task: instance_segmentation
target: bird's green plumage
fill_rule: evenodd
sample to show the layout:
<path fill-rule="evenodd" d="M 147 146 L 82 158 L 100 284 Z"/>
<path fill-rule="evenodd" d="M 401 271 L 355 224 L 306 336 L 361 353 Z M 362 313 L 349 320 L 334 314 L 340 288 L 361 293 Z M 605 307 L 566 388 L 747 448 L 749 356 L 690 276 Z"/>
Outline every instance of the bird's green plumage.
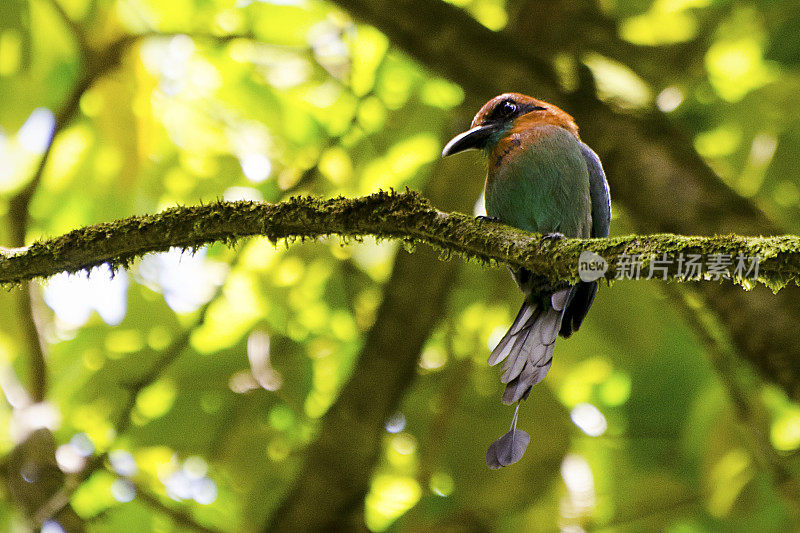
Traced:
<path fill-rule="evenodd" d="M 609 189 L 597 154 L 579 140 L 577 126 L 569 115 L 552 105 L 518 93 L 504 93 L 487 102 L 476 115 L 469 129 L 450 140 L 442 151 L 445 156 L 472 148 L 484 148 L 490 161 L 485 190 L 486 213 L 506 224 L 542 234 L 556 233 L 579 238 L 607 236 L 610 219 Z M 555 342 L 558 335 L 567 337 L 579 328 L 594 298 L 598 285 L 596 281 L 579 283 L 569 288 L 538 289 L 531 283 L 533 273 L 524 268 L 514 268 L 511 273 L 526 297 L 518 314 L 508 331 L 493 349 L 489 359 L 491 365 L 503 363 L 502 382 L 506 384 L 502 399 L 505 404 L 517 403 L 527 398 L 533 386 L 544 379 L 551 366 Z M 516 413 L 508 432 L 493 442 L 486 452 L 486 463 L 491 468 L 500 468 L 520 460 L 531 437 L 516 427 Z"/>
<path fill-rule="evenodd" d="M 490 157 L 485 196 L 487 214 L 507 224 L 531 231 L 542 233 L 561 233 L 568 237 L 589 237 L 591 232 L 591 202 L 589 192 L 589 177 L 586 161 L 580 149 L 580 140 L 567 130 L 552 124 L 542 124 L 519 134 L 513 134 L 510 140 L 507 136 L 499 146 L 496 142 L 487 147 Z M 523 137 L 514 143 L 514 135 Z"/>

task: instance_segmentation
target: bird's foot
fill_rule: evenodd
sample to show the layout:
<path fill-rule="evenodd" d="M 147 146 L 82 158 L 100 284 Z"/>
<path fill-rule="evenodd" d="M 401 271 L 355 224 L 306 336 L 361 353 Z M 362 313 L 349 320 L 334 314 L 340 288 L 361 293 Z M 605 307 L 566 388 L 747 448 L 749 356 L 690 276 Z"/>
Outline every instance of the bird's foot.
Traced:
<path fill-rule="evenodd" d="M 562 233 L 558 232 L 553 232 L 551 233 L 547 233 L 542 235 L 542 240 L 557 241 L 564 239 L 565 237 Z"/>
<path fill-rule="evenodd" d="M 492 216 L 479 215 L 475 217 L 477 218 L 475 219 L 481 222 L 500 222 L 500 219 Z"/>

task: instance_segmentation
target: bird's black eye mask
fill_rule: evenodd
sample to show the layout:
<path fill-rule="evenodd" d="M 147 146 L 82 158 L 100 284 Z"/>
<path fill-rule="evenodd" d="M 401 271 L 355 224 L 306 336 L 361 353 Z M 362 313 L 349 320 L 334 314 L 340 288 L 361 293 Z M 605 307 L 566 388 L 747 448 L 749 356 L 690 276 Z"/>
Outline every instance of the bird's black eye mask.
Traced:
<path fill-rule="evenodd" d="M 512 99 L 505 99 L 497 104 L 492 110 L 487 118 L 492 122 L 501 122 L 513 119 L 536 110 L 543 110 L 547 108 L 535 104 L 527 103 L 520 103 Z"/>
<path fill-rule="evenodd" d="M 447 143 L 442 152 L 443 157 L 471 149 L 484 149 L 495 144 L 501 135 L 511 127 L 511 122 L 516 118 L 532 111 L 545 109 L 545 107 L 530 103 L 520 103 L 510 98 L 498 102 L 481 123 L 456 136 Z"/>

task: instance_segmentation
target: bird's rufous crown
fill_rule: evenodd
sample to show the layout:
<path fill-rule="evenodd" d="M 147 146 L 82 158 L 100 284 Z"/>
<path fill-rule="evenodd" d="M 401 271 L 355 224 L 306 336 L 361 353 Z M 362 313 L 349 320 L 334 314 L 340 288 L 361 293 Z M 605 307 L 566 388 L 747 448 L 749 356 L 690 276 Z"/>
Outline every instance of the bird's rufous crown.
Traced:
<path fill-rule="evenodd" d="M 509 101 L 518 108 L 518 115 L 513 117 L 513 130 L 522 129 L 541 124 L 552 124 L 563 128 L 578 136 L 578 128 L 572 116 L 562 110 L 556 106 L 520 93 L 504 93 L 493 98 L 486 103 L 475 116 L 470 127 L 482 125 L 494 120 L 500 106 L 507 106 Z"/>

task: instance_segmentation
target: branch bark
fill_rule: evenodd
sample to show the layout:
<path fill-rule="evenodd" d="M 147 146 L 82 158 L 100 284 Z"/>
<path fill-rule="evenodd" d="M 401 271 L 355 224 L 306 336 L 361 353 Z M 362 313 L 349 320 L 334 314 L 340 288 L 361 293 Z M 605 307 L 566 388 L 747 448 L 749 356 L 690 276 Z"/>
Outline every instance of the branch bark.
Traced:
<path fill-rule="evenodd" d="M 0 249 L 0 284 L 11 284 L 64 271 L 73 272 L 108 263 L 114 268 L 126 267 L 136 258 L 150 252 L 165 251 L 172 247 L 193 248 L 219 241 L 232 244 L 241 237 L 263 235 L 273 242 L 312 239 L 334 235 L 357 239 L 370 235 L 380 239 L 400 239 L 410 246 L 425 242 L 448 256 L 453 253 L 486 263 L 501 263 L 531 269 L 540 287 L 547 288 L 577 282 L 579 257 L 588 250 L 606 259 L 609 268 L 603 277 L 610 280 L 627 272 L 627 260 L 641 259 L 641 277 L 668 280 L 687 281 L 678 269 L 680 254 L 703 256 L 706 267 L 722 256 L 731 262 L 727 270 L 733 275 L 736 258 L 754 259 L 746 264 L 752 276 L 757 257 L 757 280 L 777 291 L 790 282 L 800 280 L 800 236 L 746 237 L 735 235 L 692 237 L 669 234 L 617 237 L 605 239 L 564 239 L 555 241 L 496 222 L 477 219 L 458 213 L 447 213 L 437 210 L 417 192 L 382 191 L 365 197 L 322 199 L 310 197 L 296 197 L 280 203 L 238 202 L 217 202 L 207 205 L 171 208 L 155 215 L 136 216 L 121 220 L 84 227 L 55 238 L 38 242 L 26 248 Z M 732 275 L 726 278 L 713 275 L 710 279 L 727 279 L 748 286 L 753 279 Z"/>

